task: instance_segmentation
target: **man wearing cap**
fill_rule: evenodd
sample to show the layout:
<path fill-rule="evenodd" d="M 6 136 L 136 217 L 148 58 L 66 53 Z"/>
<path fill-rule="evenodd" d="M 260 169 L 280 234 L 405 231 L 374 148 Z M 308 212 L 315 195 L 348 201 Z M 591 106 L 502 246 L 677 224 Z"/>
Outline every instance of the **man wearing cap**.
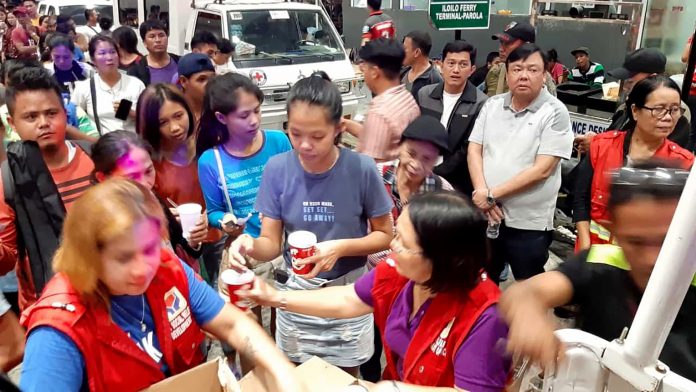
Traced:
<path fill-rule="evenodd" d="M 379 164 L 377 166 L 382 176 L 389 195 L 394 203 L 392 214 L 395 222 L 411 196 L 421 193 L 439 190 L 453 190 L 452 185 L 432 171 L 439 156 L 449 152 L 447 133 L 441 123 L 436 119 L 430 116 L 420 116 L 408 125 L 401 138 L 399 157 L 392 161 Z"/>
<path fill-rule="evenodd" d="M 26 8 L 22 6 L 19 6 L 12 12 L 17 19 L 17 27 L 11 31 L 11 42 L 15 50 L 8 52 L 16 54 L 14 58 L 23 59 L 38 60 L 38 43 L 40 38 L 37 34 L 36 30 L 32 25 L 31 19 Z"/>
<path fill-rule="evenodd" d="M 187 99 L 197 122 L 202 114 L 203 104 L 203 100 L 207 83 L 215 74 L 215 67 L 207 54 L 199 53 L 189 53 L 180 58 L 178 65 L 178 81 L 181 86 L 184 95 Z"/>
<path fill-rule="evenodd" d="M 667 59 L 664 54 L 655 48 L 642 48 L 626 55 L 622 67 L 609 71 L 608 76 L 623 81 L 623 89 L 622 96 L 626 97 L 636 83 L 650 76 L 665 73 Z M 686 104 L 682 101 L 682 106 L 685 110 L 685 114 L 678 119 L 674 131 L 668 136 L 669 140 L 673 141 L 683 148 L 690 148 L 690 121 L 691 115 Z M 630 129 L 630 114 L 623 103 L 617 110 L 612 118 L 612 122 L 607 129 L 626 131 Z M 575 143 L 580 152 L 588 151 L 591 139 L 597 134 L 594 132 L 589 132 L 576 138 Z"/>
<path fill-rule="evenodd" d="M 359 139 L 358 151 L 373 158 L 378 162 L 390 161 L 398 157 L 398 145 L 402 134 L 407 125 L 420 115 L 420 111 L 416 102 L 412 95 L 400 82 L 400 72 L 405 54 L 401 44 L 391 39 L 380 38 L 367 43 L 359 50 L 359 56 L 361 60 L 360 68 L 363 73 L 365 82 L 375 97 L 370 103 L 364 124 L 360 124 L 351 120 L 344 120 L 343 124 L 348 132 Z"/>
<path fill-rule="evenodd" d="M 485 81 L 485 91 L 488 97 L 503 93 L 508 91 L 507 72 L 505 63 L 508 55 L 523 44 L 535 42 L 535 30 L 533 26 L 526 22 L 521 22 L 512 22 L 508 24 L 503 33 L 496 34 L 492 36 L 492 40 L 498 40 L 500 44 L 499 49 L 500 64 L 492 66 L 487 75 Z M 549 92 L 555 96 L 556 90 L 553 78 L 548 74 L 544 82 Z"/>
<path fill-rule="evenodd" d="M 392 39 L 396 36 L 396 29 L 392 18 L 388 15 L 384 14 L 381 8 L 382 0 L 367 0 L 367 8 L 369 12 L 369 16 L 366 20 L 362 30 L 362 45 L 364 46 L 367 42 L 381 38 Z"/>
<path fill-rule="evenodd" d="M 526 279 L 543 272 L 553 235 L 556 198 L 561 183 L 560 160 L 569 158 L 572 151 L 573 136 L 567 107 L 544 88 L 545 71 L 548 61 L 544 52 L 536 44 L 526 43 L 509 54 L 506 61 L 510 87 L 510 92 L 490 97 L 482 107 L 470 136 L 468 150 L 468 164 L 474 190 L 472 200 L 476 206 L 488 215 L 490 224 L 500 224 L 497 238 L 492 240 L 492 251 L 491 262 L 488 267 L 489 277 L 497 282 L 506 263 L 510 264 L 513 274 L 517 280 Z"/>
<path fill-rule="evenodd" d="M 604 81 L 604 68 L 601 64 L 590 61 L 590 50 L 586 47 L 580 47 L 570 52 L 576 59 L 576 67 L 574 67 L 568 77 L 569 81 L 585 84 L 593 88 L 600 88 Z"/>
<path fill-rule="evenodd" d="M 443 161 L 435 169 L 435 173 L 447 179 L 456 189 L 465 194 L 470 194 L 473 190 L 467 164 L 467 156 L 468 140 L 479 112 L 488 97 L 473 84 L 468 81 L 475 69 L 476 55 L 476 50 L 472 45 L 465 41 L 458 40 L 447 43 L 443 50 L 443 82 L 424 87 L 419 93 L 418 102 L 422 113 L 436 118 L 447 130 L 448 151 L 443 154 Z"/>

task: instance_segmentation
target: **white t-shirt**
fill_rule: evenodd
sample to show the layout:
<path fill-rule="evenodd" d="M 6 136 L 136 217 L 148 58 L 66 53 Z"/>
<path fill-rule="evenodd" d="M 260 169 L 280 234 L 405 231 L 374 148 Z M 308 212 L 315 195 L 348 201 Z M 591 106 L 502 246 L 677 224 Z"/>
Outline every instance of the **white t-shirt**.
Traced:
<path fill-rule="evenodd" d="M 462 93 L 456 94 L 450 94 L 444 91 L 443 92 L 443 110 L 440 122 L 447 130 L 449 120 L 452 112 L 456 104 L 460 97 L 461 97 Z"/>
<path fill-rule="evenodd" d="M 82 34 L 86 36 L 88 41 L 101 32 L 101 29 L 99 25 L 93 27 L 86 25 L 76 26 L 76 32 L 80 34 Z"/>
<path fill-rule="evenodd" d="M 138 99 L 145 87 L 142 81 L 132 76 L 126 75 L 121 75 L 121 80 L 112 87 L 109 87 L 98 75 L 94 75 L 95 83 L 97 110 L 101 127 L 102 134 L 104 134 L 118 130 L 127 130 L 135 133 L 135 121 L 130 117 L 125 121 L 115 118 L 114 102 L 118 102 L 124 99 L 130 100 L 132 104 L 131 110 L 135 110 Z M 92 121 L 96 123 L 94 114 L 90 89 L 90 79 L 76 82 L 75 90 L 71 96 L 71 101 L 86 112 Z"/>

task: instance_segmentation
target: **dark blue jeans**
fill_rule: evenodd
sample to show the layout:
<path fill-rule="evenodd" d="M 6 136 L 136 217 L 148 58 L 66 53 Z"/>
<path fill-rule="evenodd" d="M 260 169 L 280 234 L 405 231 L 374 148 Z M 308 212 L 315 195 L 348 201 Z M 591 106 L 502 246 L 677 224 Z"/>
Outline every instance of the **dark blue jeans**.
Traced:
<path fill-rule="evenodd" d="M 499 238 L 490 241 L 491 249 L 491 260 L 487 269 L 489 277 L 497 283 L 506 263 L 510 264 L 515 280 L 527 279 L 533 276 L 544 272 L 544 266 L 549 258 L 548 250 L 553 238 L 553 231 L 522 230 L 508 227 L 503 223 L 500 227 Z"/>

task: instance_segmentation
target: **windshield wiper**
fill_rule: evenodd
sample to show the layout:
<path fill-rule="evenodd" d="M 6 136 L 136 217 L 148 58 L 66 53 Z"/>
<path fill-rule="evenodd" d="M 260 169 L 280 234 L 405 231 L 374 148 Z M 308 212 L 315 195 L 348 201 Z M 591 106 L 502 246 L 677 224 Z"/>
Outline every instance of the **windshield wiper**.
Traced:
<path fill-rule="evenodd" d="M 273 54 L 261 51 L 257 53 L 276 59 L 276 64 L 281 64 L 277 61 L 279 60 L 283 60 L 287 61 L 287 64 L 293 64 L 294 61 L 292 57 L 277 54 Z"/>

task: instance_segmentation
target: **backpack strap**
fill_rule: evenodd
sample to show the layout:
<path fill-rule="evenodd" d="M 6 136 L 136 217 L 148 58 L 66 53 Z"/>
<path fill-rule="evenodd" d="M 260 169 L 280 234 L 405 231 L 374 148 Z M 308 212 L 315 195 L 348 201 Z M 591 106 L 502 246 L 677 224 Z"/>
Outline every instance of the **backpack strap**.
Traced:
<path fill-rule="evenodd" d="M 219 176 L 221 182 L 221 186 L 225 197 L 227 208 L 229 213 L 233 212 L 230 198 L 227 189 L 222 163 L 219 150 L 217 146 L 213 148 L 217 164 Z"/>
<path fill-rule="evenodd" d="M 91 157 L 91 155 L 93 147 L 93 143 L 90 142 L 85 140 L 71 140 L 71 142 L 81 148 L 87 155 Z"/>
<path fill-rule="evenodd" d="M 9 165 L 7 159 L 0 164 L 0 173 L 2 178 L 3 194 L 5 202 L 14 210 L 14 199 L 16 190 L 12 174 L 10 170 Z"/>
<path fill-rule="evenodd" d="M 96 127 L 100 137 L 103 135 L 97 109 L 97 100 L 96 87 L 95 78 L 94 76 L 90 78 L 90 87 L 91 99 L 93 111 L 93 115 L 95 122 Z"/>

